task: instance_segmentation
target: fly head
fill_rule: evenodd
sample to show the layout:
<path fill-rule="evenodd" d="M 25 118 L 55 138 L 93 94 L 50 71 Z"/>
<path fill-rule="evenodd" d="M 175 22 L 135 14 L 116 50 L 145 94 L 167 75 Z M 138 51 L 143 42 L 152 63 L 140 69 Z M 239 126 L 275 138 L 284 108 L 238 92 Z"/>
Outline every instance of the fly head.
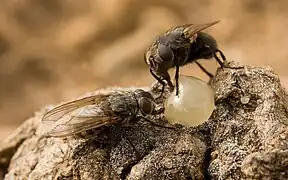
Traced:
<path fill-rule="evenodd" d="M 167 45 L 160 43 L 159 43 L 156 45 L 151 47 L 145 54 L 145 62 L 149 65 L 151 69 L 158 74 L 160 74 L 163 72 L 169 71 L 167 70 L 172 67 L 173 67 L 174 57 L 175 57 L 174 54 L 173 50 Z"/>
<path fill-rule="evenodd" d="M 173 91 L 174 87 L 169 74 L 168 71 L 171 68 L 176 67 L 175 79 L 176 85 L 176 93 L 178 96 L 178 89 L 179 67 L 187 64 L 188 63 L 201 58 L 208 58 L 213 57 L 216 53 L 217 48 L 217 44 L 215 39 L 209 35 L 201 32 L 201 31 L 210 27 L 218 23 L 220 21 L 209 22 L 211 23 L 197 24 L 187 24 L 175 27 L 172 28 L 165 33 L 157 37 L 157 38 L 148 49 L 145 54 L 145 61 L 150 67 L 150 72 L 157 81 L 162 84 L 162 89 L 161 93 L 159 97 L 163 95 L 165 83 L 163 80 L 166 81 L 171 91 Z"/>

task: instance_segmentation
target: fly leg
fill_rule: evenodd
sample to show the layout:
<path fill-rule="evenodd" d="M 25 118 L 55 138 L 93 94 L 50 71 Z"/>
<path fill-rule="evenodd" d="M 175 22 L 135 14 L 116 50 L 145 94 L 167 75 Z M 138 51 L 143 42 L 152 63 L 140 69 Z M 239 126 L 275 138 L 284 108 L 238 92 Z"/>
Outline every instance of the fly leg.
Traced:
<path fill-rule="evenodd" d="M 171 93 L 174 89 L 174 86 L 172 82 L 171 81 L 170 74 L 169 76 L 168 72 L 164 74 L 164 78 L 167 82 Z"/>
<path fill-rule="evenodd" d="M 136 159 L 136 161 L 139 161 L 141 157 L 139 151 L 137 151 L 136 147 L 134 145 L 127 135 L 126 131 L 124 129 L 123 135 L 122 133 L 122 138 L 126 139 L 128 143 L 132 148 L 135 153 Z"/>
<path fill-rule="evenodd" d="M 220 55 L 223 61 L 226 61 L 226 58 L 224 54 L 221 50 L 217 49 L 215 53 L 214 52 L 214 57 L 218 63 L 219 63 L 222 68 L 238 69 L 244 68 L 242 67 L 232 67 L 228 66 L 221 61 L 219 57 L 218 57 L 216 53 L 219 52 Z"/>
<path fill-rule="evenodd" d="M 173 90 L 174 87 L 170 79 L 170 77 L 168 73 L 168 72 L 164 74 L 163 73 L 163 77 L 160 77 L 157 75 L 155 73 L 152 68 L 151 70 L 150 68 L 150 72 L 153 77 L 162 85 L 161 94 L 157 97 L 154 99 L 158 99 L 163 96 L 164 91 L 166 83 L 163 81 L 166 80 L 171 91 L 172 90 Z"/>
<path fill-rule="evenodd" d="M 176 96 L 178 96 L 179 92 L 179 69 L 180 69 L 179 65 L 179 61 L 177 60 L 176 60 L 176 68 L 175 77 L 176 91 Z"/>
<path fill-rule="evenodd" d="M 141 116 L 136 117 L 139 118 L 140 120 L 140 118 L 144 120 L 157 127 L 165 128 L 170 129 L 175 129 L 175 127 L 162 125 L 156 123 L 150 120 L 145 117 Z"/>
<path fill-rule="evenodd" d="M 213 76 L 215 75 L 213 75 L 204 68 L 201 64 L 196 61 L 195 62 L 204 73 L 211 78 L 215 77 Z"/>
<path fill-rule="evenodd" d="M 217 55 L 216 53 L 219 52 L 221 57 L 223 61 L 226 61 L 226 58 L 223 52 L 217 49 L 215 53 L 214 52 L 214 57 L 219 64 L 222 68 L 227 66 L 224 65 L 224 64 Z"/>
<path fill-rule="evenodd" d="M 101 137 L 100 135 L 99 137 L 99 131 L 95 131 L 91 137 L 77 146 L 73 151 L 72 159 L 73 158 L 77 156 L 80 156 L 80 154 L 83 150 L 88 148 L 88 147 L 92 145 L 96 145 L 97 143 L 97 146 L 102 147 L 104 143 L 102 142 L 104 142 Z M 82 152 L 85 153 L 87 152 Z"/>
<path fill-rule="evenodd" d="M 153 77 L 162 85 L 161 94 L 157 97 L 155 98 L 157 99 L 161 97 L 162 97 L 163 93 L 164 93 L 165 83 L 162 78 L 158 77 L 151 68 L 150 71 L 150 72 Z"/>

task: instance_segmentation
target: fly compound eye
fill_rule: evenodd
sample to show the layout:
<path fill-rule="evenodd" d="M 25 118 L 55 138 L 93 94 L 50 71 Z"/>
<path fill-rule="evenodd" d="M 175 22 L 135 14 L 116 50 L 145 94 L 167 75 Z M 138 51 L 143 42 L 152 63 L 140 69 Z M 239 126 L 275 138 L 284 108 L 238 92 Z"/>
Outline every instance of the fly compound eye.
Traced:
<path fill-rule="evenodd" d="M 143 97 L 144 99 L 144 97 L 150 100 L 150 101 L 154 101 L 154 100 L 153 96 L 148 92 L 145 91 L 141 92 L 141 97 Z"/>
<path fill-rule="evenodd" d="M 170 39 L 166 36 L 163 35 L 158 37 L 159 44 L 162 44 L 169 43 Z"/>
<path fill-rule="evenodd" d="M 152 113 L 154 109 L 154 105 L 153 102 L 151 102 L 148 98 L 142 97 L 139 101 L 139 106 L 142 113 L 146 115 L 146 114 L 150 114 Z"/>
<path fill-rule="evenodd" d="M 167 45 L 160 44 L 158 47 L 158 54 L 160 58 L 164 61 L 169 62 L 169 61 L 173 61 L 174 57 L 174 54 L 170 47 L 166 46 Z"/>

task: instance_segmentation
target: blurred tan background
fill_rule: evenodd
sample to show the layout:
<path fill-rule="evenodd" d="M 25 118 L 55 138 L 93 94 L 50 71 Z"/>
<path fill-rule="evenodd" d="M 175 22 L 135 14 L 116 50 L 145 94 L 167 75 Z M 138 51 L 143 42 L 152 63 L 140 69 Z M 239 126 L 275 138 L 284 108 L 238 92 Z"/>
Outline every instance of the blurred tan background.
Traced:
<path fill-rule="evenodd" d="M 35 111 L 48 104 L 56 104 L 61 101 L 73 99 L 89 91 L 110 86 L 148 86 L 154 81 L 148 70 L 143 58 L 144 51 L 156 36 L 172 26 L 187 23 L 199 23 L 220 20 L 220 24 L 212 27 L 206 31 L 210 33 L 217 39 L 221 49 L 225 52 L 228 59 L 260 66 L 271 66 L 281 77 L 282 82 L 288 85 L 286 66 L 288 65 L 288 37 L 286 33 L 288 25 L 288 0 L 269 1 L 265 0 L 151 0 L 83 0 L 79 1 L 71 0 L 2 0 L 0 7 L 0 139 L 2 139 Z M 196 65 L 193 64 L 181 69 L 182 74 L 197 76 L 206 80 L 205 74 L 200 71 Z M 206 61 L 201 61 L 209 71 L 214 73 L 218 65 L 215 61 Z"/>

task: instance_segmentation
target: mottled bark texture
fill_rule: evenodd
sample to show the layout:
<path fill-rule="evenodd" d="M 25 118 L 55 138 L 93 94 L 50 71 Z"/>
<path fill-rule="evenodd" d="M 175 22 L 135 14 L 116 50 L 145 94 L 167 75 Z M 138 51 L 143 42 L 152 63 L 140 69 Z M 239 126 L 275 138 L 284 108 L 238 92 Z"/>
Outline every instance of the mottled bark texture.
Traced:
<path fill-rule="evenodd" d="M 257 68 L 248 66 L 238 69 L 218 68 L 217 75 L 211 81 L 211 85 L 215 90 L 216 108 L 209 121 L 200 126 L 193 128 L 177 126 L 176 130 L 167 129 L 154 126 L 147 122 L 140 120 L 131 127 L 111 127 L 92 140 L 69 137 L 65 138 L 46 138 L 42 136 L 46 126 L 41 124 L 41 119 L 47 108 L 36 113 L 33 118 L 28 119 L 23 125 L 0 145 L 0 162 L 2 173 L 6 173 L 5 179 L 27 179 L 31 180 L 46 179 L 206 179 L 288 179 L 288 142 L 287 95 L 281 85 L 278 77 L 269 69 Z M 162 115 L 150 119 L 159 124 L 165 124 Z M 159 93 L 159 84 L 155 84 L 152 88 L 152 93 Z M 230 63 L 231 66 L 239 66 L 234 63 Z"/>
<path fill-rule="evenodd" d="M 270 69 L 257 68 L 246 66 L 242 69 L 236 70 L 219 70 L 217 77 L 213 79 L 211 83 L 216 92 L 215 96 L 216 100 L 216 108 L 208 125 L 211 133 L 211 148 L 212 146 L 211 161 L 209 167 L 210 176 L 214 179 L 288 179 L 288 120 L 287 116 L 288 100 L 287 95 L 280 83 L 280 81 L 276 74 Z"/>

